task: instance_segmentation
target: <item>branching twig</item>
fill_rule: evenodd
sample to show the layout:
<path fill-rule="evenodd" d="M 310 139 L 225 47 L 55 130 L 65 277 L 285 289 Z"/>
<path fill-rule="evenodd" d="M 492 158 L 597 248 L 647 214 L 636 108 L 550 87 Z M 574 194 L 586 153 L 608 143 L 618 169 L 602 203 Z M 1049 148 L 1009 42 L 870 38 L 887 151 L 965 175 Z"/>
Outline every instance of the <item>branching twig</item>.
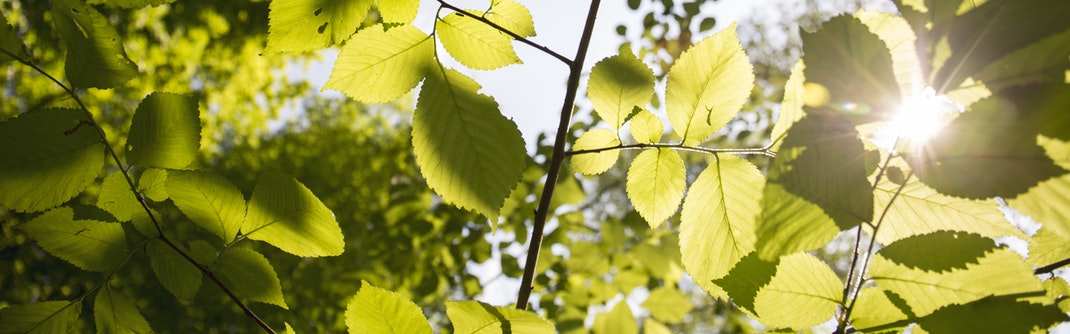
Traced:
<path fill-rule="evenodd" d="M 10 56 L 19 62 L 33 69 L 46 77 L 67 92 L 89 119 L 83 120 L 97 131 L 108 155 L 110 156 L 126 180 L 131 190 L 159 233 L 157 237 L 198 269 L 212 281 L 240 307 L 248 317 L 253 320 L 268 333 L 276 333 L 269 325 L 260 318 L 246 305 L 208 269 L 197 262 L 188 254 L 167 238 L 162 229 L 160 224 L 141 193 L 137 191 L 137 187 L 130 175 L 128 170 L 108 141 L 104 131 L 95 120 L 92 114 L 71 87 L 69 87 L 32 62 L 21 58 L 1 48 L 1 52 Z"/>
<path fill-rule="evenodd" d="M 516 305 L 518 309 L 525 310 L 532 290 L 538 256 L 541 248 L 544 229 L 549 212 L 550 203 L 557 181 L 560 170 L 566 156 L 565 151 L 565 146 L 574 106 L 585 59 L 589 47 L 598 10 L 601 0 L 592 0 L 590 6 L 575 60 L 569 63 L 570 68 L 565 99 L 562 106 L 553 152 L 548 162 L 548 170 L 543 189 L 533 222 L 533 228 L 523 275 Z"/>
<path fill-rule="evenodd" d="M 715 154 L 721 153 L 745 155 L 763 155 L 771 157 L 775 157 L 776 153 L 766 148 L 709 148 L 694 146 L 686 146 L 682 144 L 658 143 L 650 143 L 646 144 L 639 144 L 619 145 L 593 149 L 577 150 L 565 152 L 569 156 L 595 153 L 612 150 L 644 149 L 659 148 L 668 148 L 702 153 Z"/>
<path fill-rule="evenodd" d="M 494 28 L 508 35 L 516 40 L 528 45 L 545 53 L 559 60 L 570 67 L 573 66 L 574 61 L 540 44 L 534 42 L 507 29 L 481 16 L 472 15 L 472 14 L 462 9 L 448 3 L 443 0 L 438 0 L 441 6 L 449 9 L 461 15 L 474 19 Z M 577 61 L 575 62 L 582 63 L 582 61 Z"/>

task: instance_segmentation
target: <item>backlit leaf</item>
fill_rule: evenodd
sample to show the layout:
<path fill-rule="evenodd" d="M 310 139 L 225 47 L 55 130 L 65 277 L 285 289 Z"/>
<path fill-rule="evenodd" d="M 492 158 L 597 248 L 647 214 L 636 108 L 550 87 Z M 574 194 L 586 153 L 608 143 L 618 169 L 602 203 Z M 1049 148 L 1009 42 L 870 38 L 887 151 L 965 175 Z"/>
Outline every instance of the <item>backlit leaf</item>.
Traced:
<path fill-rule="evenodd" d="M 872 330 L 870 328 L 882 326 L 906 320 L 908 317 L 896 304 L 892 302 L 886 293 L 877 287 L 863 287 L 857 298 L 854 310 L 851 314 L 850 321 L 853 326 L 863 332 L 870 333 L 878 333 L 882 331 Z M 888 330 L 898 333 L 909 324 L 905 324 L 898 326 L 889 326 Z"/>
<path fill-rule="evenodd" d="M 155 240 L 148 244 L 147 251 L 152 269 L 158 281 L 180 301 L 189 301 L 194 297 L 201 284 L 202 274 L 198 268 L 184 258 L 176 251 L 161 241 Z"/>
<path fill-rule="evenodd" d="M 636 114 L 632 118 L 630 122 L 630 131 L 633 138 L 638 143 L 648 144 L 660 141 L 664 131 L 664 126 L 661 119 L 648 110 L 642 109 Z"/>
<path fill-rule="evenodd" d="M 200 118 L 197 99 L 190 96 L 156 92 L 149 95 L 140 103 L 134 115 L 125 151 L 128 163 L 145 167 L 153 167 L 177 169 L 185 168 L 193 162 L 199 149 L 201 130 Z"/>
<path fill-rule="evenodd" d="M 33 333 L 52 334 L 69 333 L 73 331 L 72 325 L 76 322 L 80 313 L 82 304 L 65 301 L 48 301 L 29 304 L 10 306 L 0 309 L 0 333 Z"/>
<path fill-rule="evenodd" d="M 166 180 L 167 174 L 166 170 L 150 168 L 143 171 L 138 181 L 138 187 L 148 199 L 158 202 L 165 201 L 169 196 L 166 190 Z"/>
<path fill-rule="evenodd" d="M 10 158 L 0 160 L 0 205 L 21 212 L 33 212 L 42 211 L 62 204 L 81 192 L 96 178 L 104 164 L 103 146 L 100 141 L 100 134 L 89 125 L 85 124 L 85 116 L 76 109 L 44 109 L 26 113 L 0 123 L 0 155 Z"/>
<path fill-rule="evenodd" d="M 831 19 L 823 24 L 820 30 L 815 33 L 802 32 L 806 82 L 823 86 L 829 93 L 828 104 L 819 108 L 838 111 L 850 116 L 853 123 L 858 124 L 884 119 L 886 114 L 893 112 L 901 99 L 888 48 L 883 41 L 874 34 L 855 17 L 843 15 Z"/>
<path fill-rule="evenodd" d="M 1043 225 L 1042 230 L 1047 230 L 1066 239 L 1070 239 L 1070 206 L 1064 205 L 1052 205 L 1052 203 L 1070 203 L 1070 174 L 1068 174 L 1041 182 L 1027 192 L 1008 202 L 1013 207 Z M 1043 145 L 1049 157 L 1053 157 L 1056 164 L 1066 168 L 1070 165 L 1070 146 L 1063 142 L 1055 140 L 1046 140 Z"/>
<path fill-rule="evenodd" d="M 907 96 L 923 92 L 926 87 L 916 46 L 916 36 L 907 21 L 901 16 L 885 12 L 863 10 L 854 15 L 875 35 L 882 41 L 888 49 L 895 78 L 899 85 L 900 92 Z"/>
<path fill-rule="evenodd" d="M 173 3 L 176 0 L 88 0 L 87 3 L 93 5 L 102 4 L 109 7 L 132 8 L 140 8 L 148 6 L 157 6 L 163 4 Z"/>
<path fill-rule="evenodd" d="M 430 76 L 422 88 L 413 120 L 412 135 L 416 162 L 431 188 L 447 202 L 481 214 L 493 220 L 512 189 L 521 178 L 525 165 L 525 154 L 524 142 L 515 123 L 500 114 L 497 103 L 491 97 L 477 93 L 481 87 L 473 80 L 454 70 L 446 70 L 443 77 L 439 71 Z"/>
<path fill-rule="evenodd" d="M 998 91 L 1010 86 L 1036 83 L 1041 82 L 1052 82 L 1063 81 L 1065 77 L 1065 72 L 1070 65 L 1070 29 L 1061 33 L 1055 34 L 1037 42 L 1017 50 L 998 60 L 987 65 L 973 77 L 992 91 Z"/>
<path fill-rule="evenodd" d="M 1029 239 L 1029 255 L 1026 260 L 1031 264 L 1038 267 L 1046 266 L 1063 260 L 1067 258 L 1067 254 L 1070 254 L 1070 237 L 1059 233 L 1057 226 L 1055 228 L 1056 223 L 1049 223 L 1043 225 L 1041 229 Z"/>
<path fill-rule="evenodd" d="M 725 276 L 744 256 L 754 251 L 755 235 L 755 220 L 760 211 L 759 202 L 765 178 L 752 163 L 731 155 L 719 155 L 715 161 L 701 173 L 691 186 L 681 210 L 680 235 L 681 260 L 685 268 L 699 286 L 712 295 L 723 298 L 728 296 L 711 281 Z"/>
<path fill-rule="evenodd" d="M 274 269 L 264 256 L 252 250 L 245 248 L 231 248 L 226 250 L 213 266 L 212 270 L 226 286 L 234 292 L 237 296 L 259 302 L 275 305 L 288 310 L 288 307 L 284 299 L 280 282 Z"/>
<path fill-rule="evenodd" d="M 467 67 L 479 70 L 487 70 L 496 69 L 508 65 L 522 63 L 513 49 L 511 37 L 488 25 L 459 13 L 451 13 L 436 21 L 436 33 L 440 40 L 444 49 L 456 60 Z M 468 10 L 469 15 L 482 16 L 483 12 L 472 10 Z"/>
<path fill-rule="evenodd" d="M 99 290 L 95 299 L 93 310 L 97 333 L 151 333 L 152 331 L 148 323 L 138 310 L 133 301 L 123 294 L 106 287 Z"/>
<path fill-rule="evenodd" d="M 731 269 L 727 275 L 719 279 L 715 279 L 713 283 L 722 288 L 730 296 L 733 303 L 750 312 L 755 314 L 755 301 L 760 289 L 769 284 L 776 273 L 779 259 L 772 261 L 768 261 L 762 260 L 756 253 L 752 253 L 745 256 Z"/>
<path fill-rule="evenodd" d="M 343 235 L 334 215 L 315 195 L 296 179 L 280 172 L 265 172 L 260 177 L 249 201 L 244 224 L 241 228 L 241 232 L 250 239 L 264 241 L 286 252 L 303 257 L 335 256 L 341 254 L 344 249 Z"/>
<path fill-rule="evenodd" d="M 345 313 L 345 321 L 350 333 L 379 333 L 402 334 L 429 334 L 433 331 L 418 306 L 397 293 L 377 288 L 363 280 L 360 290 L 348 304 Z"/>
<path fill-rule="evenodd" d="M 994 61 L 1018 49 L 1070 28 L 1070 21 L 1058 13 L 1070 13 L 1070 2 L 1059 0 L 1016 1 L 1012 0 L 991 0 L 955 19 L 950 25 L 947 40 L 951 50 L 950 56 L 933 76 L 932 85 L 939 92 L 945 92 L 956 87 L 964 80 Z"/>
<path fill-rule="evenodd" d="M 115 269 L 122 261 L 127 251 L 126 246 L 126 237 L 121 224 L 86 220 L 74 220 L 74 211 L 68 207 L 62 207 L 50 211 L 37 217 L 21 226 L 40 246 L 51 254 L 75 265 L 85 270 L 102 272 Z"/>
<path fill-rule="evenodd" d="M 871 279 L 882 289 L 893 292 L 904 299 L 911 312 L 920 316 L 927 315 L 942 307 L 953 304 L 963 304 L 988 296 L 1038 292 L 1044 291 L 1039 281 L 1033 274 L 1033 269 L 1023 261 L 1021 257 L 1010 250 L 996 249 L 974 263 L 966 264 L 967 269 L 958 269 L 943 273 L 930 272 L 918 269 L 911 269 L 888 260 L 879 254 L 874 257 L 870 271 Z"/>
<path fill-rule="evenodd" d="M 653 290 L 641 306 L 649 311 L 654 318 L 669 323 L 676 323 L 684 320 L 684 318 L 694 307 L 686 296 L 677 289 L 661 287 Z"/>
<path fill-rule="evenodd" d="M 535 36 L 534 21 L 529 10 L 523 5 L 518 2 L 511 0 L 491 0 L 491 8 L 484 16 L 489 20 L 518 35 L 526 38 Z"/>
<path fill-rule="evenodd" d="M 193 222 L 229 243 L 234 239 L 242 225 L 245 217 L 246 203 L 244 198 L 240 191 L 223 176 L 213 173 L 201 171 L 188 171 L 174 170 L 167 172 L 166 189 L 175 205 Z"/>
<path fill-rule="evenodd" d="M 775 275 L 769 283 L 758 291 L 755 301 L 755 310 L 762 324 L 776 328 L 808 329 L 832 318 L 840 301 L 843 284 L 829 266 L 812 255 L 803 252 L 781 258 Z"/>
<path fill-rule="evenodd" d="M 550 334 L 556 332 L 553 324 L 530 311 L 524 311 L 511 307 L 496 307 L 477 301 L 447 301 L 446 306 L 446 313 L 453 325 L 454 334 L 493 334 L 526 333 L 534 334 L 541 333 Z"/>
<path fill-rule="evenodd" d="M 804 116 L 804 112 L 803 108 L 804 104 L 804 82 L 806 81 L 804 72 L 805 64 L 800 59 L 793 67 L 788 80 L 785 85 L 784 97 L 781 103 L 778 116 L 771 133 L 771 138 L 774 143 L 774 149 L 779 147 L 784 135 L 786 135 L 788 129 L 796 122 Z"/>
<path fill-rule="evenodd" d="M 95 9 L 79 0 L 57 0 L 52 2 L 53 22 L 66 47 L 65 72 L 73 87 L 82 88 L 100 88 L 105 89 L 117 86 L 135 77 L 138 73 L 137 65 L 128 58 L 122 46 L 122 41 L 115 28 L 109 20 Z"/>
<path fill-rule="evenodd" d="M 909 268 L 927 271 L 945 272 L 954 269 L 967 269 L 967 264 L 977 264 L 978 259 L 996 248 L 995 242 L 991 239 L 974 234 L 960 232 L 936 231 L 899 240 L 884 247 L 878 252 L 886 259 Z"/>
<path fill-rule="evenodd" d="M 363 21 L 372 4 L 372 0 L 272 0 L 270 4 L 268 38 L 266 51 L 285 52 L 297 52 L 318 50 L 332 45 L 339 44 L 352 36 Z M 398 0 L 388 2 L 407 2 Z"/>
<path fill-rule="evenodd" d="M 377 6 L 384 22 L 393 23 L 400 23 L 404 24 L 411 23 L 417 16 L 420 0 L 377 0 Z"/>
<path fill-rule="evenodd" d="M 931 314 L 918 320 L 918 325 L 928 333 L 938 334 L 971 333 L 1021 333 L 1041 331 L 1046 330 L 1058 323 L 1070 320 L 1056 305 L 1042 305 L 1018 300 L 1013 296 L 991 296 L 965 304 L 951 305 L 937 310 Z"/>
<path fill-rule="evenodd" d="M 682 159 L 676 151 L 670 149 L 644 150 L 639 154 L 632 163 L 628 171 L 626 189 L 633 206 L 647 222 L 651 228 L 657 228 L 676 212 L 683 197 L 686 184 L 686 170 Z"/>
<path fill-rule="evenodd" d="M 588 153 L 573 155 L 570 159 L 571 162 L 570 167 L 577 172 L 588 175 L 595 175 L 603 173 L 613 166 L 618 159 L 620 150 L 615 149 L 611 149 L 595 153 Z M 606 129 L 593 129 L 582 134 L 576 141 L 572 148 L 573 151 L 607 148 L 617 146 L 621 144 L 617 136 L 612 130 Z"/>
<path fill-rule="evenodd" d="M 666 91 L 666 108 L 669 120 L 675 132 L 682 138 L 685 145 L 693 145 L 703 142 L 734 117 L 751 93 L 754 80 L 753 68 L 744 52 L 735 32 L 736 25 L 732 24 L 721 31 L 700 41 L 684 52 L 669 70 Z"/>
<path fill-rule="evenodd" d="M 654 76 L 652 70 L 630 52 L 606 58 L 595 64 L 591 71 L 590 77 L 587 88 L 587 94 L 593 105 L 596 113 L 615 130 L 619 130 L 636 107 L 642 108 L 649 102 L 654 93 Z"/>
<path fill-rule="evenodd" d="M 115 171 L 104 178 L 98 198 L 97 206 L 111 214 L 121 222 L 127 222 L 132 220 L 135 215 L 144 212 L 128 182 L 120 171 Z"/>
<path fill-rule="evenodd" d="M 638 334 L 638 329 L 636 321 L 628 304 L 622 300 L 616 304 L 614 308 L 606 313 L 601 313 L 595 316 L 594 326 L 591 329 L 593 334 Z"/>
<path fill-rule="evenodd" d="M 25 52 L 25 47 L 14 28 L 9 24 L 8 24 L 6 19 L 0 20 L 0 64 L 3 64 L 14 59 L 9 54 L 22 58 Z"/>
<path fill-rule="evenodd" d="M 358 101 L 368 103 L 380 103 L 394 100 L 411 91 L 424 77 L 434 58 L 434 40 L 412 25 L 403 25 L 386 30 L 383 26 L 377 25 L 363 29 L 342 47 L 330 76 L 323 89 L 335 89 Z"/>

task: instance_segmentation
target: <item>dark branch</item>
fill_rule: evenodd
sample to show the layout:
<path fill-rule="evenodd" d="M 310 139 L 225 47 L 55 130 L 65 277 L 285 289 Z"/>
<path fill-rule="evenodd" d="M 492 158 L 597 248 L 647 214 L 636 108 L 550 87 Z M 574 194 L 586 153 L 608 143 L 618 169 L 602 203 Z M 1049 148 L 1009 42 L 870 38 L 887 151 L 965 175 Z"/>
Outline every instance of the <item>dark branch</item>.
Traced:
<path fill-rule="evenodd" d="M 597 153 L 612 150 L 642 149 L 661 148 L 668 148 L 680 150 L 712 154 L 725 153 L 732 154 L 747 155 L 751 154 L 756 155 L 763 155 L 771 157 L 775 157 L 776 153 L 771 151 L 767 148 L 709 148 L 693 146 L 687 146 L 680 144 L 656 143 L 650 143 L 646 144 L 639 144 L 619 145 L 593 149 L 577 150 L 565 152 L 568 156 Z"/>
<path fill-rule="evenodd" d="M 1070 265 L 1070 258 L 1067 258 L 1049 265 L 1042 267 L 1036 269 L 1034 273 L 1037 275 L 1050 274 L 1055 270 L 1067 265 Z"/>
<path fill-rule="evenodd" d="M 438 0 L 441 6 L 449 9 L 461 15 L 474 19 L 490 26 L 508 35 L 516 40 L 528 45 L 545 53 L 559 60 L 570 67 L 574 61 L 540 44 L 534 42 L 507 29 L 481 16 L 477 16 L 463 10 L 442 0 Z"/>

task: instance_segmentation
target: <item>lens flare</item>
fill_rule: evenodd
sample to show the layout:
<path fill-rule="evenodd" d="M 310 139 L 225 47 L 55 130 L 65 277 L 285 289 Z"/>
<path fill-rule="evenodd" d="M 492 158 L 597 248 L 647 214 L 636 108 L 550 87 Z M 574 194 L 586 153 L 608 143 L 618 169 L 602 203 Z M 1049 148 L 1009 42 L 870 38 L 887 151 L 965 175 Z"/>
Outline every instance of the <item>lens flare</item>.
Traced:
<path fill-rule="evenodd" d="M 953 102 L 945 96 L 937 96 L 932 88 L 926 88 L 923 92 L 904 102 L 896 111 L 891 120 L 874 136 L 873 141 L 883 148 L 899 150 L 906 148 L 912 151 L 927 142 L 941 130 L 947 124 L 952 114 L 963 112 L 963 107 Z"/>

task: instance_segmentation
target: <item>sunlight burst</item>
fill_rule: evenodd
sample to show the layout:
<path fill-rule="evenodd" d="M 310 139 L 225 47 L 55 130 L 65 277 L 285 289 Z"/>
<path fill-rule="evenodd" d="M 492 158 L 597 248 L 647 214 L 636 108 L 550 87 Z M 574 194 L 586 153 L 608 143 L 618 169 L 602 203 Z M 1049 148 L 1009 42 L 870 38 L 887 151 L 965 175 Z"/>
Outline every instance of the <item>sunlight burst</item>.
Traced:
<path fill-rule="evenodd" d="M 938 97 L 930 86 L 923 92 L 906 101 L 896 110 L 895 114 L 885 127 L 879 130 L 873 141 L 882 147 L 892 149 L 894 145 L 896 150 L 906 147 L 913 151 L 917 146 L 922 145 L 934 136 L 946 125 L 949 118 L 954 112 L 961 113 L 964 108 L 942 95 Z"/>

